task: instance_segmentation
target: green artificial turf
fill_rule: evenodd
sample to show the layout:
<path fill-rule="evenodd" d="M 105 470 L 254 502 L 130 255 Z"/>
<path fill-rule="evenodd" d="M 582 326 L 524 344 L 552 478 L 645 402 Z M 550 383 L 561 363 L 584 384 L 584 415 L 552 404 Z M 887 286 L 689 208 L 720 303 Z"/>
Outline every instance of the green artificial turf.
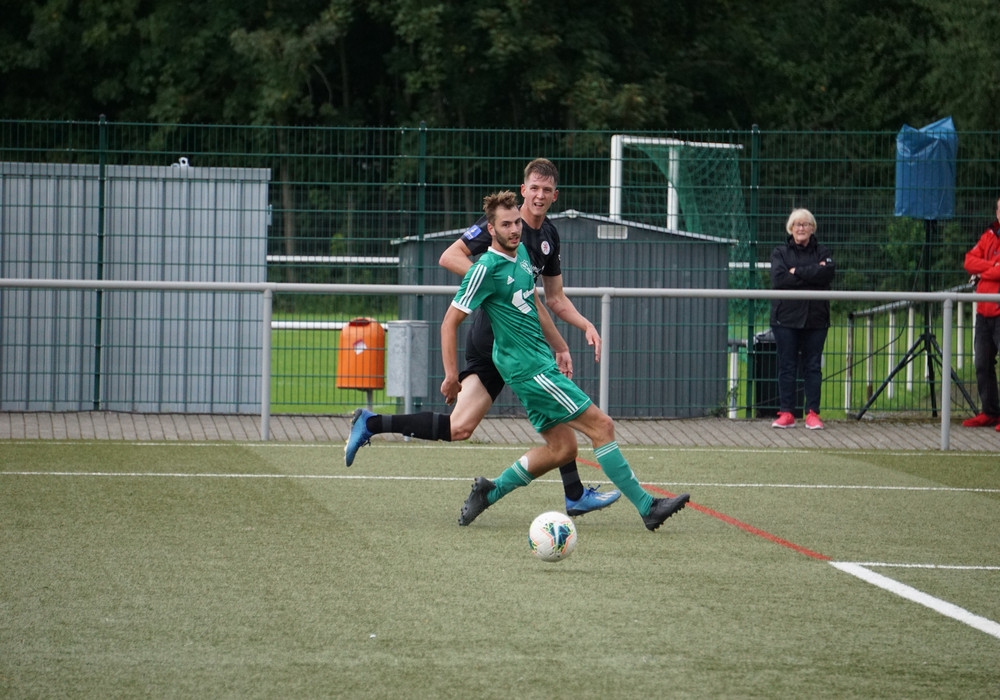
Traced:
<path fill-rule="evenodd" d="M 692 504 L 652 534 L 627 500 L 576 520 L 580 543 L 571 558 L 553 565 L 529 554 L 526 531 L 535 514 L 563 507 L 562 490 L 553 474 L 509 495 L 464 529 L 455 522 L 474 475 L 495 476 L 523 452 L 518 447 L 377 442 L 361 451 L 352 470 L 343 468 L 341 445 L 71 442 L 11 441 L 0 446 L 0 697 L 523 698 L 756 697 L 989 698 L 1000 693 L 1000 639 L 833 568 L 829 560 L 909 566 L 876 571 L 992 621 L 1000 620 L 999 571 L 1000 467 L 984 455 L 642 448 L 625 451 L 640 480 L 659 493 L 691 492 Z M 603 474 L 584 463 L 584 481 L 602 482 Z"/>

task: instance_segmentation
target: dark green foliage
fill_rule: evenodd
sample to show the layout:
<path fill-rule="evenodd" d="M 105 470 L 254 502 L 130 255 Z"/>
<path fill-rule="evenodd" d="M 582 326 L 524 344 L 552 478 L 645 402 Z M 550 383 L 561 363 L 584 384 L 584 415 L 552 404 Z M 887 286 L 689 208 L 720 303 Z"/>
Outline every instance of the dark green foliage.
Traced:
<path fill-rule="evenodd" d="M 418 0 L 309 0 L 291 3 L 233 0 L 1 0 L 0 5 L 0 113 L 12 118 L 95 120 L 102 113 L 117 121 L 300 125 L 427 125 L 441 127 L 609 129 L 748 128 L 754 123 L 770 129 L 887 129 L 953 115 L 961 129 L 997 130 L 998 14 L 991 0 L 822 1 L 806 4 L 775 0 L 752 3 L 688 0 L 527 4 L 520 2 L 425 3 Z"/>

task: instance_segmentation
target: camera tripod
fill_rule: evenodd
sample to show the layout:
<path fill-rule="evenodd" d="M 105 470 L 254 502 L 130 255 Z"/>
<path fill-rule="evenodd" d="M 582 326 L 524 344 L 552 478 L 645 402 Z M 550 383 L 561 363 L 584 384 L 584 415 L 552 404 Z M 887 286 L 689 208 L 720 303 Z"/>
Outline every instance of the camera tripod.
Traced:
<path fill-rule="evenodd" d="M 924 331 L 893 369 L 878 389 L 868 400 L 857 415 L 858 421 L 888 386 L 897 373 L 922 353 L 926 353 L 927 361 L 927 379 L 930 390 L 929 394 L 933 418 L 938 416 L 937 398 L 935 391 L 935 365 L 943 371 L 942 351 L 935 336 L 931 330 L 930 313 L 930 303 L 925 303 L 923 309 Z M 925 241 L 921 256 L 921 266 L 924 271 L 924 291 L 929 291 L 930 284 L 929 259 L 930 244 L 933 230 L 936 226 L 936 221 L 928 220 L 925 223 Z M 977 410 L 976 405 L 953 368 L 948 367 L 952 381 L 960 390 L 973 412 Z M 949 400 L 951 397 L 943 397 L 942 400 Z"/>
<path fill-rule="evenodd" d="M 927 362 L 927 379 L 930 390 L 929 394 L 933 417 L 938 417 L 938 409 L 935 388 L 936 377 L 935 370 L 935 364 L 939 369 L 943 367 L 942 358 L 943 354 L 935 335 L 930 331 L 929 312 L 925 309 L 925 327 L 924 331 L 890 373 L 879 388 L 869 399 L 856 416 L 859 420 L 874 403 L 898 373 L 921 354 L 926 352 Z M 953 368 L 949 367 L 952 383 L 958 387 L 972 410 L 976 412 L 976 405 Z M 947 396 L 942 400 L 948 400 Z"/>

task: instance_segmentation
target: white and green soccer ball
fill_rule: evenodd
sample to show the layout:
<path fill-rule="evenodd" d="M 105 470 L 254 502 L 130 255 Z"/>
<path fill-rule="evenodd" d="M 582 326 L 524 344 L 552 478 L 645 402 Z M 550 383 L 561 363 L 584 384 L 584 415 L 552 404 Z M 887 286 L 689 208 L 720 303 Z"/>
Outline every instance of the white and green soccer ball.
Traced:
<path fill-rule="evenodd" d="M 573 522 L 567 515 L 556 511 L 543 513 L 534 519 L 529 529 L 528 539 L 530 548 L 533 554 L 543 561 L 550 562 L 560 561 L 570 556 L 577 545 L 577 531 Z"/>

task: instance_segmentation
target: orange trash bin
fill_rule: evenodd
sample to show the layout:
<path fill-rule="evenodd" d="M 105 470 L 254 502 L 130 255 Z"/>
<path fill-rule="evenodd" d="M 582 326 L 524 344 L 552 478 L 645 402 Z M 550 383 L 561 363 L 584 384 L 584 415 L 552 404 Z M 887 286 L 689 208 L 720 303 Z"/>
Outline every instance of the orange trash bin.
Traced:
<path fill-rule="evenodd" d="M 355 318 L 343 327 L 339 340 L 336 386 L 341 389 L 379 390 L 385 387 L 385 332 L 380 322 L 370 318 Z"/>

